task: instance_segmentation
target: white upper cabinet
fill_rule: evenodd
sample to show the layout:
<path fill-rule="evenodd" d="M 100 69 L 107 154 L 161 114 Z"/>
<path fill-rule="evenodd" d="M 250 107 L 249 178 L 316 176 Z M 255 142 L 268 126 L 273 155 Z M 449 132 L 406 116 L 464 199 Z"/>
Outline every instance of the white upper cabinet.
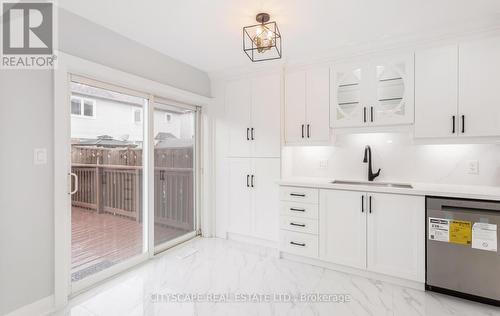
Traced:
<path fill-rule="evenodd" d="M 250 131 L 251 123 L 251 89 L 250 80 L 246 79 L 228 82 L 225 89 L 225 98 L 226 120 L 228 125 L 229 139 L 229 155 L 237 157 L 248 157 L 251 153 Z"/>
<path fill-rule="evenodd" d="M 458 45 L 449 45 L 441 47 L 417 51 L 415 57 L 415 137 L 450 137 L 458 134 Z"/>
<path fill-rule="evenodd" d="M 370 69 L 370 71 L 375 71 L 375 81 L 369 81 L 372 83 L 370 97 L 374 94 L 375 98 L 370 104 L 369 122 L 373 125 L 388 125 L 411 124 L 414 122 L 414 54 L 408 54 L 402 56 L 376 61 Z"/>
<path fill-rule="evenodd" d="M 281 82 L 281 74 L 266 75 L 232 81 L 226 83 L 225 96 L 225 103 L 226 113 L 229 135 L 229 140 L 228 157 L 280 157 L 281 130 L 280 126 L 281 118 L 281 97 L 282 93 Z"/>
<path fill-rule="evenodd" d="M 366 122 L 366 109 L 364 105 L 368 102 L 363 98 L 367 96 L 361 92 L 365 89 L 361 89 L 365 84 L 363 80 L 363 66 L 359 64 L 345 64 L 334 67 L 333 78 L 333 97 L 332 108 L 330 112 L 332 127 L 346 127 L 359 126 Z"/>
<path fill-rule="evenodd" d="M 459 44 L 459 115 L 460 125 L 459 134 L 466 136 L 500 136 L 500 37 L 484 39 Z"/>
<path fill-rule="evenodd" d="M 444 46 L 416 52 L 415 89 L 416 112 L 415 125 L 415 137 L 433 137 L 442 138 L 459 136 L 466 137 L 500 136 L 500 96 L 499 92 L 500 86 L 500 37 L 465 42 L 455 45 Z"/>
<path fill-rule="evenodd" d="M 312 141 L 324 142 L 329 140 L 330 131 L 329 124 L 330 89 L 330 71 L 329 67 L 321 67 L 308 70 L 306 74 L 306 128 L 305 126 L 306 139 Z"/>
<path fill-rule="evenodd" d="M 328 142 L 330 133 L 329 126 L 330 80 L 330 70 L 328 66 L 316 67 L 304 70 L 292 71 L 288 72 L 285 77 L 285 140 L 289 143 L 309 143 Z"/>
<path fill-rule="evenodd" d="M 301 142 L 304 138 L 305 133 L 304 129 L 306 112 L 306 78 L 305 71 L 297 71 L 295 72 L 287 73 L 285 77 L 285 140 L 288 142 Z"/>
<path fill-rule="evenodd" d="M 332 128 L 351 127 L 380 126 L 412 124 L 414 119 L 414 62 L 413 53 L 400 56 L 380 59 L 352 64 L 339 64 L 334 66 L 333 87 L 333 99 L 331 113 L 331 124 Z"/>
<path fill-rule="evenodd" d="M 281 146 L 281 102 L 282 98 L 281 75 L 276 74 L 252 78 L 252 96 L 251 119 L 251 128 L 250 133 L 253 146 L 253 157 L 280 157 Z"/>

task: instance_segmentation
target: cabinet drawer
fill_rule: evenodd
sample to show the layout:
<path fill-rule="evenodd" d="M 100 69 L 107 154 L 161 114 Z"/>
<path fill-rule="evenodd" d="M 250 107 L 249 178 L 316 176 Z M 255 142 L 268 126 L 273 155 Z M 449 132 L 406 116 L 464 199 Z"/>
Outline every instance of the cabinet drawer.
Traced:
<path fill-rule="evenodd" d="M 280 189 L 280 199 L 283 201 L 301 202 L 302 203 L 318 204 L 319 190 L 310 188 L 293 187 L 281 186 Z"/>
<path fill-rule="evenodd" d="M 280 221 L 280 228 L 283 229 L 293 231 L 306 233 L 313 234 L 318 234 L 318 219 L 311 219 L 294 217 L 286 216 L 281 216 Z"/>
<path fill-rule="evenodd" d="M 310 257 L 318 257 L 318 236 L 309 234 L 293 232 L 285 230 L 280 230 L 280 249 L 281 251 L 298 255 Z"/>
<path fill-rule="evenodd" d="M 280 204 L 280 211 L 281 215 L 304 218 L 318 219 L 319 208 L 318 205 L 304 203 L 296 202 L 283 202 L 283 200 Z"/>

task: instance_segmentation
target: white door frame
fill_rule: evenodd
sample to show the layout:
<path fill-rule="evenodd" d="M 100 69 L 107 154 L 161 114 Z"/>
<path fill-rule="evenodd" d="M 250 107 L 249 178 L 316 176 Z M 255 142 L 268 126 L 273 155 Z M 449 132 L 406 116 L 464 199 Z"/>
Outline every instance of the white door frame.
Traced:
<path fill-rule="evenodd" d="M 58 52 L 58 62 L 57 69 L 53 71 L 54 91 L 54 257 L 54 307 L 58 309 L 65 306 L 71 293 L 70 284 L 71 224 L 68 212 L 71 206 L 70 189 L 70 180 L 67 174 L 71 171 L 70 152 L 70 140 L 71 136 L 70 125 L 70 105 L 69 81 L 71 75 L 77 75 L 82 78 L 91 78 L 106 83 L 112 83 L 114 87 L 122 87 L 128 91 L 133 90 L 140 94 L 146 94 L 151 103 L 155 95 L 177 102 L 187 104 L 196 104 L 202 108 L 202 112 L 212 102 L 210 98 L 202 96 L 140 77 L 99 64 L 60 52 Z M 153 255 L 152 239 L 150 236 L 148 240 L 149 252 L 133 258 L 129 264 L 135 264 Z M 203 166 L 210 167 L 209 159 L 211 151 L 204 148 L 204 153 L 199 170 L 203 170 Z M 152 226 L 153 210 L 150 206 L 148 210 L 149 218 L 148 225 Z M 209 220 L 208 209 L 204 209 L 203 214 Z M 210 204 L 202 201 L 199 204 L 200 208 Z M 203 121 L 210 121 L 206 114 L 203 114 Z M 116 270 L 126 268 L 126 266 L 117 266 Z M 148 155 L 148 162 L 152 162 L 152 157 Z M 203 228 L 212 229 L 203 224 Z M 206 180 L 198 182 L 205 184 Z M 204 172 L 199 172 L 201 177 Z M 203 197 L 201 190 L 199 195 Z M 148 109 L 152 108 L 150 103 Z"/>

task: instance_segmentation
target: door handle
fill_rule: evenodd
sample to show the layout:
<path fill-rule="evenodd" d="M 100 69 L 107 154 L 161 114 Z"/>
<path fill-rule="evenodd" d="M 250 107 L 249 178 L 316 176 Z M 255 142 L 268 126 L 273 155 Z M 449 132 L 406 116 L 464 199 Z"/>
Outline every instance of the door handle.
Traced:
<path fill-rule="evenodd" d="M 78 176 L 74 173 L 70 172 L 72 173 L 69 173 L 70 177 L 74 179 L 74 186 L 73 190 L 68 193 L 71 195 L 75 194 L 78 190 L 79 189 L 78 186 Z"/>
<path fill-rule="evenodd" d="M 254 129 L 252 126 L 251 131 L 251 140 L 255 140 L 254 135 Z"/>
<path fill-rule="evenodd" d="M 289 209 L 292 211 L 299 212 L 304 212 L 307 210 L 303 209 L 294 208 L 293 207 Z"/>
<path fill-rule="evenodd" d="M 372 196 L 369 196 L 369 212 L 371 215 L 372 211 Z"/>
<path fill-rule="evenodd" d="M 456 117 L 454 114 L 452 117 L 452 134 L 455 134 L 456 126 Z"/>
<path fill-rule="evenodd" d="M 307 124 L 307 138 L 310 138 L 310 124 Z"/>
<path fill-rule="evenodd" d="M 250 140 L 249 133 L 249 128 L 247 128 L 246 135 L 247 141 Z"/>
<path fill-rule="evenodd" d="M 253 189 L 254 185 L 254 175 L 251 175 L 251 186 Z"/>
<path fill-rule="evenodd" d="M 371 106 L 370 109 L 370 114 L 371 122 L 373 122 L 373 106 Z"/>
<path fill-rule="evenodd" d="M 361 198 L 361 212 L 364 213 L 364 195 L 362 195 Z"/>
<path fill-rule="evenodd" d="M 290 244 L 292 245 L 304 247 L 307 245 L 304 243 L 299 243 L 291 241 Z"/>
<path fill-rule="evenodd" d="M 294 193 L 290 193 L 290 196 L 301 197 L 305 197 L 305 194 Z"/>
<path fill-rule="evenodd" d="M 465 115 L 463 115 L 461 116 L 462 120 L 462 133 L 465 133 Z"/>
<path fill-rule="evenodd" d="M 363 110 L 363 118 L 365 124 L 366 122 L 366 107 L 364 107 Z"/>
<path fill-rule="evenodd" d="M 307 225 L 303 224 L 300 224 L 292 222 L 290 222 L 291 227 L 292 226 L 304 227 Z"/>
<path fill-rule="evenodd" d="M 248 174 L 247 177 L 247 182 L 246 180 L 247 187 L 251 186 L 249 184 L 249 180 L 250 176 Z"/>
<path fill-rule="evenodd" d="M 301 127 L 301 133 L 303 139 L 304 137 L 304 124 L 302 124 Z"/>

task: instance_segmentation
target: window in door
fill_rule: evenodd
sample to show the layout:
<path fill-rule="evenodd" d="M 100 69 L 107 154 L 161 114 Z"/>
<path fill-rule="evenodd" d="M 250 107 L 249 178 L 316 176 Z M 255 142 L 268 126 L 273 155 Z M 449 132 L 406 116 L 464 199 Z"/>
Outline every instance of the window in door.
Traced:
<path fill-rule="evenodd" d="M 196 122 L 197 110 L 157 103 L 153 112 L 154 120 L 154 241 L 156 248 L 174 239 L 195 231 L 195 214 L 196 146 Z"/>
<path fill-rule="evenodd" d="M 142 121 L 132 121 L 129 116 L 136 108 L 141 110 L 147 107 L 148 99 L 71 81 L 71 171 L 77 183 L 72 186 L 77 190 L 71 197 L 71 281 L 76 282 L 97 274 L 145 253 L 147 249 L 146 227 L 143 198 L 144 178 L 144 125 Z M 99 116 L 95 115 L 96 100 L 99 100 Z M 95 119 L 81 119 L 82 117 Z"/>

